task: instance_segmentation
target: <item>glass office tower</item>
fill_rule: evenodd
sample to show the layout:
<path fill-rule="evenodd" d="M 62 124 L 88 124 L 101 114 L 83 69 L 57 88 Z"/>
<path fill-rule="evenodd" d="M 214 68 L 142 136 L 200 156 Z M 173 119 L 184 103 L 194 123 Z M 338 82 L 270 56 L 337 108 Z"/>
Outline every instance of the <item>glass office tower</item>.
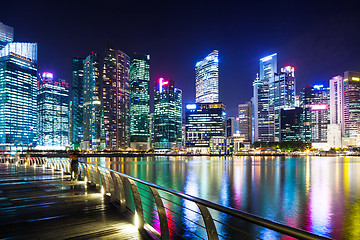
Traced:
<path fill-rule="evenodd" d="M 248 103 L 240 104 L 238 106 L 238 113 L 239 131 L 239 135 L 244 138 L 244 142 L 251 142 L 252 140 L 252 116 L 252 106 L 251 102 L 246 102 Z"/>
<path fill-rule="evenodd" d="M 360 73 L 352 71 L 346 71 L 344 74 L 343 84 L 344 92 L 344 123 L 345 137 L 356 138 L 360 138 Z"/>
<path fill-rule="evenodd" d="M 103 106 L 104 128 L 106 148 L 115 150 L 128 148 L 130 145 L 130 92 L 129 80 L 130 58 L 125 53 L 110 46 L 108 46 L 105 52 L 103 75 Z"/>
<path fill-rule="evenodd" d="M 54 79 L 52 73 L 44 72 L 38 83 L 37 105 L 38 111 L 38 148 L 47 149 L 64 149 L 68 146 L 69 126 L 69 85 L 64 79 Z"/>
<path fill-rule="evenodd" d="M 81 148 L 84 149 L 100 150 L 103 148 L 102 143 L 102 138 L 103 134 L 102 129 L 102 116 L 101 93 L 101 80 L 99 74 L 99 58 L 96 53 L 92 53 L 83 62 L 84 66 L 83 79 L 83 139 Z"/>
<path fill-rule="evenodd" d="M 254 109 L 253 113 L 254 125 L 254 141 L 265 142 L 281 142 L 280 123 L 280 110 L 284 108 L 291 108 L 295 106 L 295 69 L 290 66 L 283 67 L 279 73 L 277 71 L 277 55 L 276 53 L 260 59 L 260 77 L 259 74 L 253 84 L 254 95 Z"/>
<path fill-rule="evenodd" d="M 140 55 L 136 54 L 132 56 L 130 63 L 130 137 L 130 147 L 135 149 L 142 150 L 148 150 L 149 132 L 149 124 L 150 102 L 149 88 L 150 72 L 150 55 Z"/>
<path fill-rule="evenodd" d="M 225 124 L 226 117 L 225 110 L 225 104 L 218 102 L 220 103 L 196 103 L 186 104 L 185 111 L 185 132 L 186 130 L 185 143 L 186 151 L 191 152 L 205 153 L 209 153 L 210 141 L 211 137 L 226 137 Z"/>
<path fill-rule="evenodd" d="M 273 54 L 260 59 L 260 75 L 257 76 L 253 83 L 253 100 L 254 107 L 253 111 L 254 127 L 254 141 L 265 142 L 275 142 L 275 137 L 274 133 L 275 131 L 275 127 L 273 107 L 271 104 L 270 93 L 270 83 L 273 83 L 275 79 L 275 75 L 277 72 L 277 53 Z"/>
<path fill-rule="evenodd" d="M 154 113 L 153 117 L 154 139 L 154 147 L 155 151 L 161 151 L 176 150 L 182 148 L 182 91 L 174 87 L 174 82 L 170 80 L 165 80 L 164 78 L 160 78 L 158 81 L 154 96 Z"/>
<path fill-rule="evenodd" d="M 276 74 L 273 82 L 270 82 L 269 90 L 270 106 L 270 110 L 271 118 L 274 122 L 274 137 L 275 135 L 274 142 L 281 142 L 281 137 L 280 128 L 281 130 L 280 121 L 280 110 L 286 108 L 293 108 L 295 105 L 295 68 L 291 66 L 287 66 L 283 68 L 282 67 L 280 73 Z"/>
<path fill-rule="evenodd" d="M 70 124 L 69 139 L 70 143 L 74 149 L 79 149 L 80 145 L 83 138 L 83 73 L 84 75 L 83 66 L 84 58 L 74 57 L 76 58 L 72 58 L 72 98 L 70 104 L 70 121 L 69 119 Z"/>
<path fill-rule="evenodd" d="M 300 116 L 300 137 L 303 142 L 327 142 L 327 125 L 330 124 L 330 115 L 329 111 L 330 97 L 330 93 L 329 88 L 324 88 L 323 85 L 315 85 L 311 87 L 309 86 L 300 91 L 299 97 L 300 99 L 300 107 L 302 108 L 302 112 Z"/>
<path fill-rule="evenodd" d="M 36 123 L 37 119 L 36 108 L 37 76 L 37 43 L 8 43 L 0 52 L 0 148 L 10 150 L 10 149 L 26 147 L 34 147 L 36 142 Z"/>
<path fill-rule="evenodd" d="M 210 103 L 219 101 L 219 79 L 218 54 L 218 50 L 215 50 L 212 52 L 202 60 L 196 63 L 195 69 L 196 81 L 196 103 Z"/>

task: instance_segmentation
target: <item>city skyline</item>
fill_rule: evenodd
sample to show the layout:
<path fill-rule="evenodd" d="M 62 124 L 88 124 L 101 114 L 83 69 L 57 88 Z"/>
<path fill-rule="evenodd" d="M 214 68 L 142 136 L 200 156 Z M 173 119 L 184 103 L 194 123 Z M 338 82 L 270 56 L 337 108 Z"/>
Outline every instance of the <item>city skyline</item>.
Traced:
<path fill-rule="evenodd" d="M 275 52 L 279 53 L 279 66 L 295 66 L 298 91 L 308 85 L 322 83 L 327 85 L 331 78 L 348 70 L 360 71 L 360 64 L 357 58 L 360 50 L 356 43 L 360 41 L 360 35 L 356 29 L 359 24 L 358 3 L 349 1 L 342 3 L 319 2 L 315 3 L 301 3 L 291 2 L 284 5 L 276 2 L 267 5 L 260 3 L 228 3 L 216 8 L 216 4 L 184 3 L 175 5 L 155 3 L 121 3 L 122 12 L 130 19 L 119 24 L 121 31 L 114 33 L 113 15 L 106 20 L 101 18 L 108 10 L 121 6 L 115 2 L 109 0 L 106 4 L 73 2 L 70 7 L 63 2 L 56 5 L 25 2 L 18 4 L 8 2 L 2 7 L 9 10 L 4 13 L 0 21 L 14 28 L 15 39 L 39 43 L 39 72 L 48 71 L 56 73 L 59 77 L 67 80 L 71 79 L 71 57 L 85 57 L 92 51 L 103 55 L 105 42 L 109 39 L 121 50 L 130 55 L 134 52 L 151 55 L 150 83 L 153 87 L 157 79 L 162 76 L 173 79 L 183 91 L 184 103 L 193 101 L 195 97 L 195 77 L 194 66 L 197 61 L 214 49 L 219 49 L 219 100 L 227 105 L 228 116 L 235 115 L 237 111 L 237 104 L 248 101 L 251 96 L 251 84 L 258 72 L 258 59 Z M 17 16 L 28 16 L 34 12 L 25 25 Z M 99 18 L 93 19 L 89 15 L 99 13 Z M 131 17 L 132 12 L 139 12 L 136 18 Z M 269 18 L 269 27 L 262 24 Z M 206 17 L 210 12 L 214 13 L 213 17 Z M 203 9 L 199 15 L 197 9 Z M 17 15 L 10 14 L 16 10 Z M 146 24 L 140 25 L 147 19 Z"/>

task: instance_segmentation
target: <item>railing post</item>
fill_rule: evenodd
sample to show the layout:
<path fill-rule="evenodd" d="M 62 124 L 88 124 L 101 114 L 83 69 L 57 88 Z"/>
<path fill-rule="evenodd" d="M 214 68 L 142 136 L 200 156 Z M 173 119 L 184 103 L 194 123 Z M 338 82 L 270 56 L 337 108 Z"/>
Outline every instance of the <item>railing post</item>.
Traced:
<path fill-rule="evenodd" d="M 208 239 L 211 240 L 217 240 L 219 239 L 218 236 L 212 217 L 208 209 L 204 206 L 198 203 L 196 203 L 198 207 L 199 208 L 204 221 L 207 233 Z"/>
<path fill-rule="evenodd" d="M 169 239 L 169 231 L 166 213 L 163 203 L 163 202 L 157 190 L 154 188 L 150 186 L 149 185 L 150 190 L 151 190 L 157 207 L 159 218 L 160 224 L 161 238 L 162 240 L 166 240 Z"/>
<path fill-rule="evenodd" d="M 138 227 L 139 229 L 143 229 L 144 225 L 144 220 L 143 209 L 140 195 L 137 187 L 135 181 L 131 180 L 133 179 L 126 178 L 128 181 L 130 185 L 132 191 L 135 208 L 135 215 L 138 219 Z"/>
<path fill-rule="evenodd" d="M 103 173 L 105 172 L 100 169 L 98 167 L 97 170 L 100 176 L 101 182 L 101 184 L 104 190 L 104 195 L 106 195 L 107 191 L 107 184 L 105 174 L 107 173 Z M 100 184 L 99 185 L 101 188 Z"/>
<path fill-rule="evenodd" d="M 125 212 L 126 210 L 126 199 L 125 192 L 124 188 L 123 181 L 119 175 L 112 172 L 111 173 L 112 177 L 113 177 L 115 192 L 116 192 L 116 196 L 119 196 L 120 208 L 120 212 Z"/>

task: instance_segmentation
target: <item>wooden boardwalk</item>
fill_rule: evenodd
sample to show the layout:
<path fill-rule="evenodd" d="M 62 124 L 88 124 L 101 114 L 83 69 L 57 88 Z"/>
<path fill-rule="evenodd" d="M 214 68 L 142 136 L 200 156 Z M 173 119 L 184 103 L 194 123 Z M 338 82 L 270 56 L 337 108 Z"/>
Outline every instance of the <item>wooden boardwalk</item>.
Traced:
<path fill-rule="evenodd" d="M 128 219 L 119 213 L 116 208 L 102 197 L 100 193 L 86 187 L 86 183 L 79 181 L 68 181 L 69 177 L 58 172 L 38 167 L 37 168 L 4 164 L 0 163 L 0 238 L 3 239 L 144 239 L 134 225 L 130 223 Z"/>

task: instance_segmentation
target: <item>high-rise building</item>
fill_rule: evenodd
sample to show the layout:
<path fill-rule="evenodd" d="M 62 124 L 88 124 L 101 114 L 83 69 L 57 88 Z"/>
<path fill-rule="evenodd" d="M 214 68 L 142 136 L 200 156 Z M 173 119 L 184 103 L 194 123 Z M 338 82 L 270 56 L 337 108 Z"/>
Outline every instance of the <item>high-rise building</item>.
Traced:
<path fill-rule="evenodd" d="M 195 69 L 196 81 L 196 103 L 211 103 L 219 101 L 219 79 L 218 54 L 218 50 L 215 50 L 212 52 L 202 60 L 196 63 Z"/>
<path fill-rule="evenodd" d="M 130 65 L 130 147 L 140 150 L 146 150 L 150 147 L 148 146 L 149 134 L 149 127 L 150 99 L 149 90 L 150 70 L 150 66 L 149 62 L 150 60 L 150 55 L 140 55 L 136 54 L 131 58 Z"/>
<path fill-rule="evenodd" d="M 270 79 L 274 77 L 277 72 L 277 53 L 275 53 L 273 54 L 260 59 L 260 77 L 259 75 L 260 80 L 266 79 Z"/>
<path fill-rule="evenodd" d="M 69 85 L 64 79 L 54 79 L 52 73 L 44 72 L 41 77 L 38 83 L 37 103 L 38 115 L 38 147 L 45 149 L 66 149 L 69 143 Z"/>
<path fill-rule="evenodd" d="M 102 121 L 101 86 L 101 82 L 99 64 L 99 59 L 98 54 L 92 52 L 83 62 L 83 137 L 81 149 L 86 149 L 99 150 L 103 148 L 102 143 L 103 138 Z"/>
<path fill-rule="evenodd" d="M 308 86 L 301 90 L 299 95 L 300 101 L 300 106 L 302 109 L 302 113 L 300 119 L 300 137 L 303 142 L 327 142 L 327 126 L 330 122 L 329 117 L 329 88 L 326 88 L 321 85 L 315 85 L 312 87 Z"/>
<path fill-rule="evenodd" d="M 340 124 L 342 127 L 344 123 L 344 93 L 344 86 L 343 77 L 339 75 L 332 78 L 329 83 L 330 87 L 330 124 Z"/>
<path fill-rule="evenodd" d="M 236 134 L 239 131 L 238 128 L 239 127 L 238 122 L 235 117 L 228 117 L 226 120 L 226 137 L 233 137 L 235 133 Z"/>
<path fill-rule="evenodd" d="M 218 102 L 220 103 L 196 103 L 186 104 L 185 111 L 185 132 L 186 130 L 185 143 L 186 151 L 191 152 L 209 153 L 209 144 L 212 137 L 226 137 L 225 122 L 226 117 L 225 108 L 225 104 Z"/>
<path fill-rule="evenodd" d="M 274 142 L 274 123 L 273 119 L 269 119 L 270 116 L 269 81 L 268 79 L 264 79 L 260 80 L 258 75 L 253 83 L 253 107 L 254 131 L 253 141 L 255 142 L 259 141 L 260 142 Z"/>
<path fill-rule="evenodd" d="M 284 108 L 280 110 L 280 136 L 281 142 L 295 142 L 300 141 L 300 117 L 302 112 L 302 108 L 298 107 L 293 107 L 295 108 Z"/>
<path fill-rule="evenodd" d="M 14 32 L 13 28 L 4 24 L 1 21 L 0 23 L 0 50 L 4 48 L 6 44 L 13 42 L 13 38 Z"/>
<path fill-rule="evenodd" d="M 103 74 L 103 107 L 105 140 L 106 148 L 115 150 L 128 148 L 130 145 L 130 92 L 129 80 L 130 58 L 123 52 L 108 45 L 105 52 Z"/>
<path fill-rule="evenodd" d="M 252 110 L 252 106 L 251 102 L 247 102 L 249 103 L 239 104 L 238 107 L 238 112 L 239 132 L 239 136 L 244 138 L 244 142 L 251 142 L 252 140 Z"/>
<path fill-rule="evenodd" d="M 343 77 L 339 75 L 334 77 L 329 81 L 330 95 L 330 108 L 329 106 L 330 114 L 330 125 L 328 128 L 328 133 L 329 133 L 328 137 L 329 147 L 341 147 L 341 138 L 345 135 L 344 120 L 344 89 L 343 84 L 344 86 Z"/>
<path fill-rule="evenodd" d="M 70 115 L 69 124 L 70 122 L 69 131 L 69 141 L 73 148 L 78 149 L 80 145 L 83 138 L 83 88 L 84 58 L 74 57 L 76 58 L 72 58 L 72 98 L 69 105 L 70 109 Z"/>
<path fill-rule="evenodd" d="M 181 148 L 182 140 L 182 91 L 174 87 L 174 82 L 171 80 L 165 80 L 164 78 L 160 78 L 155 89 L 154 100 L 154 113 L 153 117 L 154 137 L 154 147 L 155 151 L 167 151 L 171 149 L 173 150 Z"/>
<path fill-rule="evenodd" d="M 253 100 L 254 109 L 253 107 L 254 130 L 254 141 L 265 142 L 280 142 L 280 110 L 284 108 L 295 107 L 295 79 L 294 68 L 290 66 L 282 67 L 280 73 L 277 72 L 277 55 L 276 53 L 260 59 L 260 77 L 258 74 L 253 84 L 254 95 L 253 96 L 254 102 Z"/>
<path fill-rule="evenodd" d="M 274 82 L 270 82 L 269 90 L 270 104 L 269 109 L 270 107 L 270 114 L 274 116 L 269 119 L 273 119 L 274 123 L 275 138 L 274 141 L 279 142 L 281 141 L 280 124 L 280 110 L 284 108 L 293 108 L 295 105 L 295 71 L 294 67 L 288 66 L 281 68 L 280 74 L 275 74 Z"/>
<path fill-rule="evenodd" d="M 344 94 L 344 131 L 345 137 L 352 138 L 360 138 L 360 73 L 352 71 L 346 71 L 344 74 L 343 84 Z"/>
<path fill-rule="evenodd" d="M 1 23 L 0 52 L 0 148 L 10 150 L 10 149 L 26 147 L 34 147 L 36 143 L 36 136 L 37 108 L 36 104 L 37 82 L 37 43 L 12 43 L 13 29 Z"/>

